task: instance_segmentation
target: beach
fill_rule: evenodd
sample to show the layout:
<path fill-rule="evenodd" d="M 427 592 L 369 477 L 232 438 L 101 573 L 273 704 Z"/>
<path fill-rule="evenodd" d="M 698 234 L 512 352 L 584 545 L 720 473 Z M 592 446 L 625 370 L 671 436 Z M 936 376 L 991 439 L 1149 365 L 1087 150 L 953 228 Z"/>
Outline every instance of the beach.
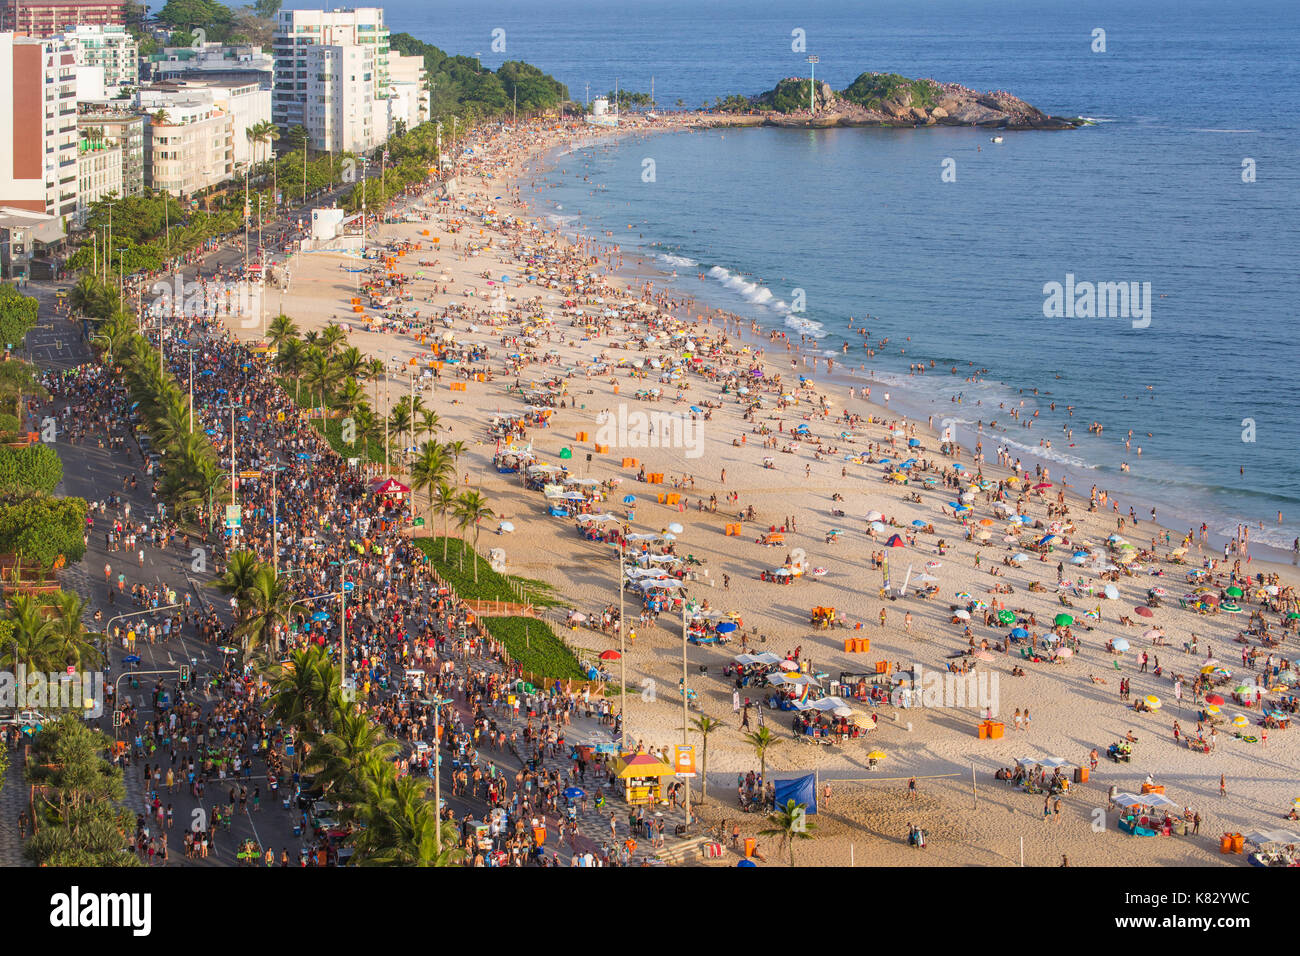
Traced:
<path fill-rule="evenodd" d="M 378 407 L 417 391 L 441 419 L 441 441 L 464 441 L 458 483 L 481 492 L 498 516 L 481 528 L 480 549 L 502 548 L 508 573 L 544 581 L 591 622 L 620 600 L 617 550 L 581 534 L 573 517 L 551 517 L 544 496 L 496 467 L 495 456 L 510 445 L 608 487 L 585 510 L 616 514 L 631 533 L 661 533 L 677 522 L 673 551 L 696 562 L 685 595 L 698 608 L 736 617 L 726 645 L 686 647 L 686 679 L 703 712 L 723 722 L 708 740 L 709 823 L 736 820 L 736 776 L 759 768 L 722 669 L 744 650 L 785 656 L 800 647 L 800 668 L 826 687 L 842 673 L 882 672 L 892 693 L 867 710 L 872 729 L 835 747 L 802 743 L 791 734 L 793 712 L 765 709 L 761 718 L 779 740 L 765 755 L 769 778 L 813 772 L 833 789 L 816 838 L 798 842 L 795 859 L 803 865 L 1016 865 L 1047 865 L 1213 865 L 1245 861 L 1217 852 L 1220 834 L 1288 825 L 1300 740 L 1283 728 L 1262 734 L 1259 706 L 1238 706 L 1230 693 L 1241 683 L 1254 686 L 1268 655 L 1283 673 L 1296 640 L 1292 630 L 1275 647 L 1235 640 L 1258 611 L 1278 638 L 1299 576 L 1295 569 L 1181 544 L 1185 531 L 1159 528 L 1126 501 L 1089 511 L 1088 488 L 1059 498 L 1058 476 L 1029 474 L 1013 488 L 990 447 L 978 466 L 968 448 L 946 456 L 937 422 L 904 420 L 888 406 L 888 387 L 832 385 L 824 353 L 664 294 L 652 264 L 622 260 L 617 233 L 568 240 L 521 199 L 528 164 L 610 133 L 540 123 L 475 132 L 447 203 L 427 196 L 396 211 L 417 220 L 370 224 L 369 245 L 413 244 L 390 268 L 409 277 L 404 333 L 352 311 L 362 264 L 355 255 L 318 251 L 294 256 L 288 290 L 269 299 L 305 333 L 343 324 L 349 344 L 391 366 Z M 626 719 L 630 739 L 661 747 L 682 742 L 683 623 L 672 609 L 639 621 L 636 593 L 627 592 Z M 891 680 L 918 667 L 945 675 L 955 665 L 996 678 L 1000 740 L 977 737 L 988 707 L 896 705 Z M 1145 840 L 1120 831 L 1107 791 L 1138 793 L 1148 775 L 1173 803 L 1200 816 L 1199 836 Z M 1055 757 L 1088 768 L 1095 749 L 1101 763 L 1063 797 L 1061 813 L 1044 814 L 1045 794 L 1024 792 L 993 776 L 1018 760 Z M 1215 746 L 1210 754 L 1174 742 L 1173 723 L 1193 737 L 1198 723 L 1192 683 L 1211 658 L 1229 672 Z M 583 661 L 620 646 L 617 635 L 577 624 L 550 617 Z M 492 418 L 524 418 L 531 393 L 551 400 L 521 435 L 493 436 Z M 1240 557 L 1240 576 L 1277 576 L 1244 588 L 1237 613 L 1221 609 L 1230 567 Z M 669 442 L 636 438 L 636 414 L 655 412 L 670 420 Z M 1012 645 L 1006 624 L 984 624 L 984 611 L 1033 620 L 1026 643 Z M 430 369 L 434 342 L 478 357 Z M 1128 734 L 1137 738 L 1131 763 L 1107 761 L 1105 749 Z M 1207 608 L 1180 607 L 1180 598 L 1200 585 L 1217 597 Z M 686 117 L 620 132 L 638 136 L 696 121 Z M 810 612 L 834 607 L 837 627 L 813 628 Z M 907 845 L 909 823 L 927 830 L 924 853 Z M 954 461 L 984 477 L 983 489 L 955 477 Z M 914 476 L 905 483 L 887 472 L 909 457 Z M 263 330 L 234 321 L 230 331 L 255 341 Z M 416 496 L 428 530 L 440 534 L 441 523 Z M 747 836 L 763 827 L 760 815 L 740 820 Z M 1156 709 L 1140 713 L 1131 704 L 1152 694 Z M 871 641 L 869 651 L 846 651 L 846 639 Z M 755 701 L 772 692 L 754 685 L 739 692 Z M 1033 721 L 1016 727 L 1012 712 L 1029 709 Z M 1133 559 L 1108 537 L 1118 534 L 1132 545 Z M 1130 647 L 1116 654 L 1106 644 L 1122 636 Z M 640 482 L 640 473 L 664 475 L 661 485 Z M 1069 612 L 1072 623 L 1053 629 L 1055 616 Z M 1175 700 L 1174 675 L 1182 675 L 1183 700 Z M 915 591 L 927 582 L 937 590 L 922 600 Z M 1033 549 L 1051 533 L 1053 551 Z M 763 840 L 769 862 L 783 858 Z M 494 535 L 499 519 L 515 530 Z M 866 753 L 885 753 L 872 769 Z"/>

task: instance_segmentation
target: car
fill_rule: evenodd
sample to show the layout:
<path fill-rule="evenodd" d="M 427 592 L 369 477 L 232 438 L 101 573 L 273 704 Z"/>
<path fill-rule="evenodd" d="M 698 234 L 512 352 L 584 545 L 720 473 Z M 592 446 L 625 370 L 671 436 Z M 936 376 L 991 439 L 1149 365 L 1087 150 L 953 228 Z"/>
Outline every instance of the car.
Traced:
<path fill-rule="evenodd" d="M 10 726 L 31 727 L 38 729 L 46 723 L 50 723 L 50 718 L 36 710 L 23 710 L 0 719 L 0 725 Z"/>

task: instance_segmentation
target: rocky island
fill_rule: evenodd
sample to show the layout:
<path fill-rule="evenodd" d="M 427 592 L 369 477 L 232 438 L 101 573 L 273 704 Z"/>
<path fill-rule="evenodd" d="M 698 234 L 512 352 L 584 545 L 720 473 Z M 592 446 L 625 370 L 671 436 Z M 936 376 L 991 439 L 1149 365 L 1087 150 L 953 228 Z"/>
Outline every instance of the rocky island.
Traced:
<path fill-rule="evenodd" d="M 815 82 L 813 92 L 814 109 L 810 111 L 810 79 L 792 77 L 781 80 L 772 90 L 750 97 L 734 95 L 716 103 L 719 125 L 768 125 L 792 127 L 878 126 L 884 127 L 971 126 L 1011 130 L 1072 129 L 1086 124 L 1082 119 L 1051 116 L 1006 91 L 981 92 L 953 83 L 943 83 L 928 79 L 909 79 L 898 74 L 864 72 L 845 90 L 835 92 L 827 82 Z"/>

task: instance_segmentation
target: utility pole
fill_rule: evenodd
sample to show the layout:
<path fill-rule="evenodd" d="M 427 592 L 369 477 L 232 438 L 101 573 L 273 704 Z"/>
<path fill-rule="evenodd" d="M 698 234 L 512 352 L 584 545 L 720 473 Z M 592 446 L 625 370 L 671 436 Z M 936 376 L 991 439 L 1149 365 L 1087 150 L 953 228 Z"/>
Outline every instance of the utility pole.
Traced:
<path fill-rule="evenodd" d="M 815 114 L 815 66 L 819 61 L 819 57 L 815 55 L 810 55 L 805 59 L 810 65 L 810 113 Z"/>

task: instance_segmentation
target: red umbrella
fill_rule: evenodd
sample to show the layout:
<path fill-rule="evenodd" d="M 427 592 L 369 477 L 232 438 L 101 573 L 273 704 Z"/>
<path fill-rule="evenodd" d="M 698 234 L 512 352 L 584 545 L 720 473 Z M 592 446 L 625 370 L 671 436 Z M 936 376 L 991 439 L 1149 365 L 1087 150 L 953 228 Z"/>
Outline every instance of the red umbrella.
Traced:
<path fill-rule="evenodd" d="M 1220 706 L 1224 704 L 1224 699 L 1221 695 L 1215 694 L 1209 694 L 1205 699 L 1208 704 Z"/>
<path fill-rule="evenodd" d="M 617 660 L 621 658 L 620 652 L 611 649 L 603 652 L 599 655 L 599 659 L 609 661 Z"/>
<path fill-rule="evenodd" d="M 1135 608 L 1135 612 L 1141 616 L 1146 617 L 1153 617 L 1153 612 L 1148 606 L 1139 606 Z"/>

